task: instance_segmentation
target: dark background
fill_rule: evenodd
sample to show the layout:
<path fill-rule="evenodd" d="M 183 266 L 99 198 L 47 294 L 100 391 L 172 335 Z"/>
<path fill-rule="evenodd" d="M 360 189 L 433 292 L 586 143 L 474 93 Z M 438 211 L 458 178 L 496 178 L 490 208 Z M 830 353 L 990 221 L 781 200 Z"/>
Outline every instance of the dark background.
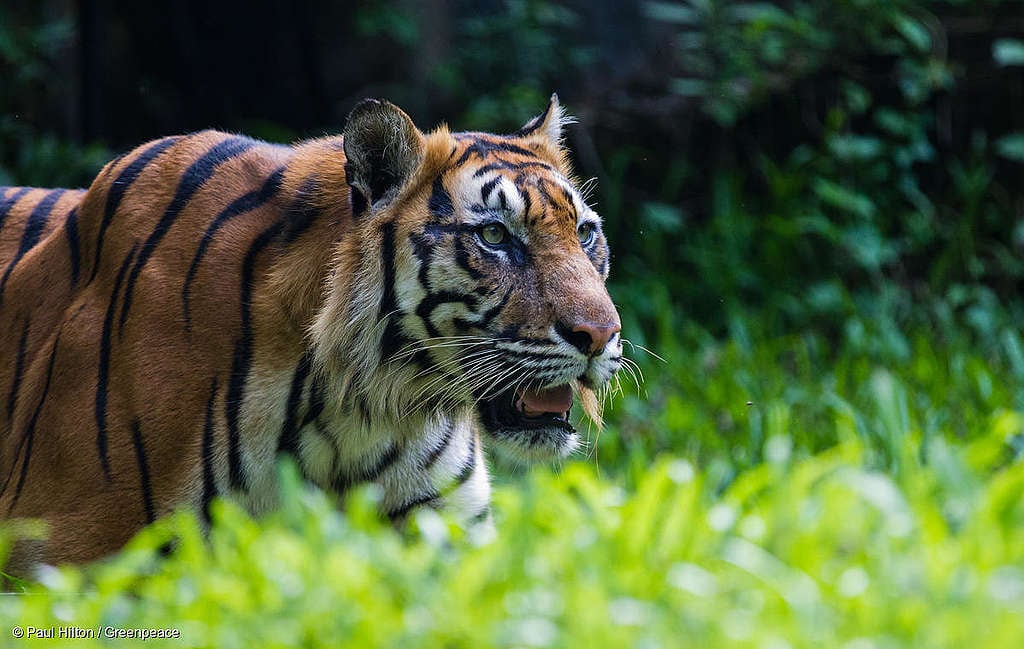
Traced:
<path fill-rule="evenodd" d="M 813 335 L 824 354 L 858 345 L 877 363 L 903 363 L 911 353 L 905 332 L 926 330 L 937 339 L 966 335 L 981 352 L 997 357 L 998 332 L 1024 324 L 1024 4 L 1017 1 L 808 0 L 785 2 L 618 2 L 556 1 L 290 2 L 114 2 L 110 0 L 0 1 L 0 184 L 87 185 L 103 161 L 152 137 L 214 126 L 282 142 L 341 131 L 348 110 L 362 97 L 385 97 L 403 107 L 424 130 L 446 120 L 455 130 L 511 131 L 544 108 L 553 90 L 579 120 L 567 137 L 582 179 L 598 178 L 592 201 L 605 218 L 613 251 L 612 290 L 633 340 L 658 351 L 673 365 L 691 362 L 686 354 L 709 340 Z M 658 382 L 658 364 L 637 353 L 649 376 L 643 401 L 654 408 L 679 385 Z M 639 404 L 624 414 L 623 437 L 645 426 Z M 643 443 L 670 447 L 676 442 L 645 430 Z"/>

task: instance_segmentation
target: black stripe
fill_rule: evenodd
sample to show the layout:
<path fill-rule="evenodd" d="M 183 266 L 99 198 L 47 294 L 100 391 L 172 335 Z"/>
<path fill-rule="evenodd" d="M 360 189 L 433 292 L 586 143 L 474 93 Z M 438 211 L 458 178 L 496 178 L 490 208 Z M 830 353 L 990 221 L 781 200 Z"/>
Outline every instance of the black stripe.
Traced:
<path fill-rule="evenodd" d="M 339 470 L 338 467 L 339 463 L 340 453 L 337 436 L 331 433 L 321 421 L 316 420 L 314 424 L 314 429 L 319 436 L 330 446 L 332 451 L 331 456 L 331 468 L 328 475 L 337 475 Z"/>
<path fill-rule="evenodd" d="M 454 241 L 456 263 L 468 274 L 470 278 L 476 280 L 483 277 L 483 273 L 472 266 L 470 262 L 470 257 L 462 237 L 456 237 Z"/>
<path fill-rule="evenodd" d="M 429 319 L 435 309 L 443 304 L 456 303 L 462 303 L 466 305 L 469 310 L 473 310 L 477 304 L 477 299 L 471 294 L 456 293 L 452 291 L 440 291 L 436 293 L 428 294 L 419 304 L 416 310 L 416 314 L 422 321 L 428 333 L 429 337 L 439 337 L 440 333 Z"/>
<path fill-rule="evenodd" d="M 474 325 L 481 328 L 487 328 L 506 306 L 512 294 L 512 289 L 510 288 L 498 304 L 481 314 L 479 321 Z"/>
<path fill-rule="evenodd" d="M 294 456 L 301 466 L 301 457 L 299 451 L 299 433 L 301 428 L 298 413 L 306 380 L 310 372 L 312 356 L 311 352 L 306 351 L 302 356 L 294 373 L 287 402 L 285 418 L 278 444 L 278 453 L 289 453 Z"/>
<path fill-rule="evenodd" d="M 471 437 L 469 441 L 469 450 L 468 457 L 465 461 L 461 470 L 450 487 L 450 490 L 453 491 L 467 482 L 476 470 L 476 437 Z"/>
<path fill-rule="evenodd" d="M 487 204 L 490 194 L 501 180 L 502 176 L 496 176 L 481 186 L 481 196 L 483 204 Z"/>
<path fill-rule="evenodd" d="M 465 293 L 460 293 L 448 290 L 444 290 L 428 295 L 423 299 L 418 307 L 417 313 L 422 308 L 424 304 L 428 304 L 431 312 L 439 305 L 447 303 L 464 303 L 471 309 L 476 307 L 477 303 L 477 299 L 473 294 Z"/>
<path fill-rule="evenodd" d="M 534 340 L 526 338 L 522 338 L 519 336 L 522 326 L 520 325 L 513 324 L 506 327 L 495 336 L 495 338 L 499 338 L 506 339 L 510 342 L 524 342 L 528 343 L 535 342 Z"/>
<path fill-rule="evenodd" d="M 510 153 L 530 157 L 536 159 L 536 153 L 528 149 L 518 146 L 506 141 L 494 141 L 483 139 L 475 139 L 467 148 L 456 162 L 455 166 L 461 165 L 474 155 L 483 158 L 496 153 Z M 467 139 L 467 136 L 456 136 L 456 139 L 461 140 Z"/>
<path fill-rule="evenodd" d="M 526 245 L 514 236 L 508 245 L 507 252 L 509 261 L 514 264 L 520 266 L 524 266 L 530 264 L 533 258 L 531 251 Z"/>
<path fill-rule="evenodd" d="M 491 507 L 489 503 L 482 508 L 479 512 L 469 519 L 469 524 L 477 524 L 481 523 L 485 521 L 490 517 L 491 513 Z"/>
<path fill-rule="evenodd" d="M 18 201 L 28 193 L 32 189 L 28 187 L 24 187 L 15 192 L 8 199 L 0 199 L 0 229 L 2 229 L 4 223 L 10 211 Z"/>
<path fill-rule="evenodd" d="M 240 297 L 241 315 L 240 334 L 235 346 L 225 405 L 228 430 L 229 483 L 233 488 L 245 488 L 246 482 L 241 462 L 239 418 L 242 404 L 245 394 L 245 384 L 251 367 L 253 338 L 250 312 L 256 261 L 259 255 L 282 231 L 286 222 L 282 220 L 264 230 L 251 245 L 244 258 L 241 276 Z"/>
<path fill-rule="evenodd" d="M 556 183 L 557 187 L 563 198 L 569 205 L 575 209 L 575 200 L 573 195 L 571 191 L 566 187 L 560 183 Z"/>
<path fill-rule="evenodd" d="M 214 405 L 218 387 L 216 376 L 212 380 L 210 394 L 206 406 L 202 442 L 202 470 L 203 486 L 201 508 L 201 514 L 206 522 L 210 523 L 210 506 L 213 498 L 218 495 L 215 479 L 214 464 Z"/>
<path fill-rule="evenodd" d="M 15 367 L 13 380 L 8 399 L 7 406 L 8 422 L 13 428 L 13 415 L 22 376 L 24 365 L 27 341 L 29 330 L 29 322 L 26 318 L 20 339 L 15 361 Z"/>
<path fill-rule="evenodd" d="M 423 226 L 424 235 L 428 235 L 433 238 L 435 243 L 443 236 L 449 234 L 461 234 L 469 231 L 473 228 L 466 227 L 456 223 L 429 223 Z"/>
<path fill-rule="evenodd" d="M 301 425 L 304 426 L 317 420 L 324 409 L 326 397 L 326 384 L 324 380 L 315 378 L 310 389 L 310 403 Z"/>
<path fill-rule="evenodd" d="M 521 171 L 532 168 L 540 168 L 549 171 L 554 171 L 550 164 L 535 161 L 513 162 L 498 160 L 498 161 L 486 164 L 478 169 L 473 175 L 474 178 L 478 178 L 492 171 L 500 170 Z"/>
<path fill-rule="evenodd" d="M 441 175 L 433 181 L 432 191 L 428 205 L 429 210 L 432 215 L 450 218 L 454 216 L 454 209 L 450 195 L 444 186 Z"/>
<path fill-rule="evenodd" d="M 80 272 L 80 244 L 78 228 L 78 209 L 76 205 L 69 213 L 65 222 L 65 233 L 69 248 L 69 252 L 71 268 L 71 284 L 73 288 L 78 282 Z"/>
<path fill-rule="evenodd" d="M 383 290 L 378 315 L 378 321 L 391 317 L 392 313 L 397 309 L 397 302 L 394 285 L 396 280 L 395 259 L 395 251 L 396 247 L 395 238 L 395 223 L 388 221 L 381 226 L 381 256 L 383 267 Z"/>
<path fill-rule="evenodd" d="M 21 450 L 24 445 L 25 451 L 18 482 L 15 489 L 15 493 L 8 510 L 8 515 L 12 512 L 20 496 L 28 471 L 32 451 L 35 429 L 49 391 L 60 338 L 60 332 L 58 332 L 50 356 L 43 390 L 32 417 L 17 447 L 15 459 L 12 463 L 11 472 L 4 484 L 0 489 L 0 493 L 5 492 L 12 475 L 18 458 L 21 454 Z"/>
<path fill-rule="evenodd" d="M 261 206 L 270 200 L 278 192 L 283 178 L 285 167 L 280 167 L 272 173 L 258 190 L 254 190 L 238 198 L 225 208 L 217 215 L 206 229 L 190 265 L 183 285 L 182 296 L 184 318 L 186 331 L 191 331 L 190 302 L 190 290 L 199 266 L 216 234 L 226 223 L 235 217 L 248 212 Z"/>
<path fill-rule="evenodd" d="M 548 188 L 549 183 L 542 179 L 540 179 L 535 185 L 536 189 L 541 196 L 542 200 L 542 217 L 546 215 L 550 206 L 554 205 L 554 200 Z"/>
<path fill-rule="evenodd" d="M 96 277 L 100 264 L 105 234 L 125 194 L 148 164 L 181 138 L 178 136 L 164 138 L 153 143 L 139 154 L 112 182 L 108 192 L 103 217 L 100 224 L 93 267 L 90 277 L 90 282 Z"/>
<path fill-rule="evenodd" d="M 559 359 L 572 359 L 571 355 L 553 351 L 549 353 L 517 349 L 516 350 L 506 349 L 507 353 L 515 356 L 517 360 L 528 360 L 551 361 Z M 557 347 L 552 343 L 545 341 L 526 339 L 517 339 L 503 342 L 527 344 L 528 343 L 540 343 L 544 346 L 554 349 Z"/>
<path fill-rule="evenodd" d="M 119 323 L 119 335 L 122 331 L 133 300 L 134 287 L 140 273 L 185 206 L 196 192 L 209 180 L 218 166 L 254 147 L 257 143 L 249 138 L 231 137 L 211 147 L 205 154 L 190 165 L 182 176 L 174 196 L 161 218 L 143 245 L 128 277 Z"/>
<path fill-rule="evenodd" d="M 543 113 L 533 118 L 522 127 L 516 131 L 510 134 L 510 137 L 524 137 L 533 133 L 545 122 L 550 111 L 552 105 L 550 102 Z"/>
<path fill-rule="evenodd" d="M 387 517 L 393 521 L 399 520 L 403 518 L 414 508 L 431 502 L 438 498 L 439 494 L 433 491 L 429 491 L 414 499 L 388 512 Z"/>
<path fill-rule="evenodd" d="M 361 421 L 364 427 L 370 428 L 372 424 L 372 420 L 370 414 L 370 409 L 365 395 L 360 395 L 357 399 L 357 409 L 358 409 Z"/>
<path fill-rule="evenodd" d="M 287 211 L 287 224 L 282 238 L 284 245 L 289 245 L 295 241 L 313 225 L 320 213 L 313 200 L 318 195 L 319 179 L 315 175 L 306 179 L 300 187 Z"/>
<path fill-rule="evenodd" d="M 363 474 L 363 481 L 372 481 L 377 479 L 387 469 L 397 461 L 400 455 L 400 448 L 397 444 L 392 443 L 374 466 L 369 470 Z"/>
<path fill-rule="evenodd" d="M 430 469 L 436 462 L 444 451 L 449 445 L 454 435 L 454 426 L 450 420 L 446 424 L 442 438 L 438 444 L 428 455 L 421 469 L 424 472 Z"/>
<path fill-rule="evenodd" d="M 368 469 L 359 472 L 352 476 L 339 476 L 334 480 L 332 487 L 337 494 L 343 494 L 354 485 L 373 481 L 380 477 L 380 475 L 398 460 L 401 454 L 401 450 L 398 445 L 392 442 L 373 466 Z"/>
<path fill-rule="evenodd" d="M 101 179 L 108 177 L 112 172 L 115 166 L 123 159 L 126 154 L 120 154 L 113 159 L 104 166 L 99 177 Z"/>
<path fill-rule="evenodd" d="M 95 406 L 95 417 L 97 428 L 97 450 L 104 474 L 109 482 L 111 476 L 107 448 L 107 413 L 109 370 L 111 351 L 111 341 L 114 316 L 116 308 L 116 301 L 127 270 L 138 248 L 137 242 L 128 255 L 124 259 L 118 272 L 108 305 L 101 335 L 100 350 Z"/>
<path fill-rule="evenodd" d="M 381 255 L 383 266 L 383 291 L 378 314 L 378 322 L 387 320 L 381 338 L 381 360 L 389 359 L 401 349 L 411 342 L 398 325 L 398 318 L 401 314 L 398 309 L 395 287 L 396 279 L 395 259 L 396 241 L 396 231 L 394 223 L 389 221 L 381 225 Z"/>
<path fill-rule="evenodd" d="M 413 233 L 408 236 L 414 253 L 420 264 L 418 271 L 418 281 L 425 291 L 431 292 L 431 285 L 429 279 L 429 272 L 432 260 L 433 247 L 431 244 L 430 238 Z"/>
<path fill-rule="evenodd" d="M 41 201 L 37 204 L 28 217 L 17 252 L 9 264 L 0 282 L 0 304 L 2 304 L 5 286 L 14 268 L 27 252 L 33 248 L 38 242 L 54 206 L 66 190 L 62 189 L 55 189 L 48 192 Z"/>
<path fill-rule="evenodd" d="M 151 481 L 148 462 L 140 425 L 138 420 L 134 420 L 132 424 L 132 439 L 137 461 L 140 477 L 140 483 L 144 508 L 146 515 L 146 519 L 147 523 L 152 523 L 155 519 Z"/>
<path fill-rule="evenodd" d="M 369 203 L 366 196 L 357 188 L 351 184 L 357 174 L 354 167 L 351 163 L 346 162 L 344 168 L 346 183 L 349 189 L 350 205 L 351 213 L 354 220 L 358 219 L 369 207 Z"/>
<path fill-rule="evenodd" d="M 529 219 L 531 210 L 532 210 L 532 200 L 528 191 L 524 186 L 520 186 L 517 182 L 517 187 L 520 191 L 520 195 L 522 196 L 523 204 L 523 215 L 524 219 Z M 529 221 L 529 225 L 534 225 L 536 219 L 530 219 Z"/>

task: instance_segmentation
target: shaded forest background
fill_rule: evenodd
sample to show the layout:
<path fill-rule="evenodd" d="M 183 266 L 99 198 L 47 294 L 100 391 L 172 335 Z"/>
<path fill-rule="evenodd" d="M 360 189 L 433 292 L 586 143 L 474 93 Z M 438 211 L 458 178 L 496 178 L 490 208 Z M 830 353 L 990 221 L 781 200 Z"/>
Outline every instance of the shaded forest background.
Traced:
<path fill-rule="evenodd" d="M 796 0 L 789 2 L 597 2 L 544 0 L 383 2 L 130 2 L 46 0 L 0 4 L 0 184 L 84 185 L 111 155 L 159 135 L 215 127 L 282 142 L 340 131 L 350 108 L 362 97 L 385 97 L 400 105 L 426 130 L 443 120 L 458 130 L 510 131 L 541 110 L 554 90 L 579 121 L 567 136 L 581 177 L 599 179 L 593 201 L 605 218 L 613 252 L 612 288 L 631 338 L 663 355 L 675 369 L 652 364 L 654 377 L 675 373 L 676 379 L 648 381 L 638 402 L 619 411 L 622 439 L 643 439 L 645 447 L 678 448 L 681 441 L 642 422 L 688 389 L 681 366 L 712 367 L 710 347 L 715 340 L 754 341 L 788 335 L 813 335 L 823 356 L 847 348 L 884 366 L 907 362 L 914 350 L 910 331 L 926 331 L 934 340 L 963 339 L 992 362 L 1007 363 L 1006 335 L 1024 323 L 1024 3 L 1006 0 Z M 727 450 L 748 434 L 732 404 L 709 416 L 710 431 L 695 447 Z M 788 367 L 792 354 L 780 353 L 772 362 Z"/>

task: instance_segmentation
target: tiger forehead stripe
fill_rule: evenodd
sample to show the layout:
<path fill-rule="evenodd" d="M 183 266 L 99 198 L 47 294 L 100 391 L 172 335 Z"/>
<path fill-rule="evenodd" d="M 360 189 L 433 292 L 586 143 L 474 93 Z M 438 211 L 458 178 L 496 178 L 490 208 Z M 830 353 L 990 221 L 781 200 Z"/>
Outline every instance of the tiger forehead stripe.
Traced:
<path fill-rule="evenodd" d="M 579 221 L 589 210 L 579 193 L 569 180 L 553 169 L 544 174 L 533 171 L 512 171 L 508 169 L 491 169 L 489 173 L 480 172 L 497 163 L 490 163 L 468 175 L 471 189 L 467 192 L 468 207 L 471 212 L 478 214 L 490 214 L 508 217 L 521 217 L 532 226 L 537 218 L 543 219 L 556 214 L 567 214 L 573 221 Z M 538 213 L 534 214 L 535 206 Z"/>
<path fill-rule="evenodd" d="M 486 208 L 504 215 L 523 215 L 525 206 L 524 195 L 513 181 L 502 175 L 498 175 L 483 183 L 480 189 L 480 196 L 483 204 Z"/>

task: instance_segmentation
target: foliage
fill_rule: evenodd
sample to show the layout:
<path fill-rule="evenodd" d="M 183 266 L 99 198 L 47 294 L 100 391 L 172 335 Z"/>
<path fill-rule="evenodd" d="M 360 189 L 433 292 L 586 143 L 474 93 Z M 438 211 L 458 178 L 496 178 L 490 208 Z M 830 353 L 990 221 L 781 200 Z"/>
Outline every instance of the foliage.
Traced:
<path fill-rule="evenodd" d="M 54 72 L 67 47 L 71 32 L 70 22 L 65 18 L 47 21 L 41 19 L 42 6 L 12 8 L 0 5 L 0 76 L 4 81 L 0 85 L 0 185 L 22 184 L 42 186 L 81 186 L 87 184 L 111 155 L 102 145 L 77 146 L 54 134 L 55 124 L 45 122 L 56 118 L 51 107 L 61 103 L 56 98 L 60 89 L 53 86 Z M 21 11 L 33 14 L 31 21 L 20 15 Z"/>
<path fill-rule="evenodd" d="M 727 331 L 730 308 L 739 303 L 771 311 L 785 330 L 823 324 L 840 326 L 849 301 L 868 301 L 881 292 L 908 306 L 955 299 L 960 286 L 984 286 L 1002 300 L 1014 298 L 1024 277 L 1019 220 L 1020 120 L 993 115 L 988 123 L 966 122 L 979 96 L 996 103 L 1002 88 L 1021 87 L 1020 40 L 992 36 L 977 58 L 955 26 L 970 19 L 988 21 L 1002 8 L 1010 17 L 1013 3 L 995 2 L 967 6 L 943 1 L 754 3 L 694 0 L 686 2 L 648 2 L 646 13 L 671 31 L 676 56 L 666 90 L 708 115 L 709 124 L 691 116 L 694 134 L 677 142 L 680 160 L 650 159 L 651 147 L 616 147 L 602 156 L 609 162 L 599 195 L 613 214 L 634 211 L 639 221 L 610 225 L 625 252 L 620 267 L 627 283 L 672 266 L 699 281 L 673 282 L 671 297 L 716 334 Z"/>
<path fill-rule="evenodd" d="M 460 129 L 510 132 L 547 105 L 549 94 L 564 85 L 567 71 L 584 69 L 593 57 L 592 48 L 583 45 L 574 37 L 582 28 L 580 15 L 564 4 L 540 0 L 507 0 L 499 10 L 467 12 L 467 18 L 458 24 L 458 48 L 432 72 L 439 87 L 457 99 Z M 493 89 L 492 79 L 505 80 Z M 475 93 L 471 89 L 485 89 Z"/>
<path fill-rule="evenodd" d="M 900 470 L 887 473 L 866 468 L 869 446 L 854 434 L 829 450 L 809 457 L 792 452 L 784 423 L 763 442 L 764 462 L 723 486 L 714 464 L 703 470 L 682 457 L 660 456 L 627 480 L 602 478 L 593 465 L 574 462 L 556 475 L 541 469 L 496 494 L 499 536 L 489 543 L 465 534 L 431 511 L 421 513 L 405 537 L 379 526 L 371 490 L 350 500 L 344 515 L 322 493 L 302 486 L 289 470 L 283 510 L 257 522 L 229 503 L 221 503 L 207 542 L 190 514 L 169 519 L 147 530 L 117 558 L 86 570 L 47 570 L 25 596 L 0 598 L 0 617 L 6 625 L 177 629 L 183 637 L 146 646 L 253 647 L 401 646 L 406 647 L 535 646 L 670 647 L 680 642 L 703 647 L 1005 647 L 1024 634 L 1024 463 L 1006 460 L 1024 425 L 1021 412 L 998 411 L 969 432 L 972 441 L 962 444 L 937 435 L 921 445 L 891 395 L 876 386 L 875 408 L 897 427 Z M 834 411 L 835 426 L 853 429 L 862 412 Z M 46 646 L 107 646 L 104 642 L 75 640 Z M 173 538 L 176 547 L 168 558 L 160 558 L 160 547 Z"/>
<path fill-rule="evenodd" d="M 1024 633 L 1024 355 L 1018 331 L 1004 325 L 985 347 L 974 346 L 963 325 L 946 332 L 900 332 L 867 317 L 854 318 L 837 348 L 819 335 L 765 337 L 754 320 L 735 317 L 727 342 L 693 329 L 654 342 L 670 364 L 642 355 L 643 395 L 626 386 L 611 399 L 613 427 L 593 439 L 589 454 L 562 467 L 499 475 L 495 501 L 497 537 L 464 532 L 434 512 L 424 510 L 404 534 L 381 525 L 372 488 L 357 493 L 341 511 L 321 492 L 300 483 L 292 467 L 284 464 L 284 509 L 257 521 L 230 502 L 219 502 L 208 538 L 192 514 L 179 514 L 144 531 L 119 557 L 82 569 L 45 569 L 25 596 L 0 598 L 2 625 L 179 629 L 183 638 L 152 646 L 242 647 L 397 646 L 676 646 L 683 636 L 689 645 L 711 647 L 1003 647 Z M 106 646 L 77 640 L 65 646 Z"/>

